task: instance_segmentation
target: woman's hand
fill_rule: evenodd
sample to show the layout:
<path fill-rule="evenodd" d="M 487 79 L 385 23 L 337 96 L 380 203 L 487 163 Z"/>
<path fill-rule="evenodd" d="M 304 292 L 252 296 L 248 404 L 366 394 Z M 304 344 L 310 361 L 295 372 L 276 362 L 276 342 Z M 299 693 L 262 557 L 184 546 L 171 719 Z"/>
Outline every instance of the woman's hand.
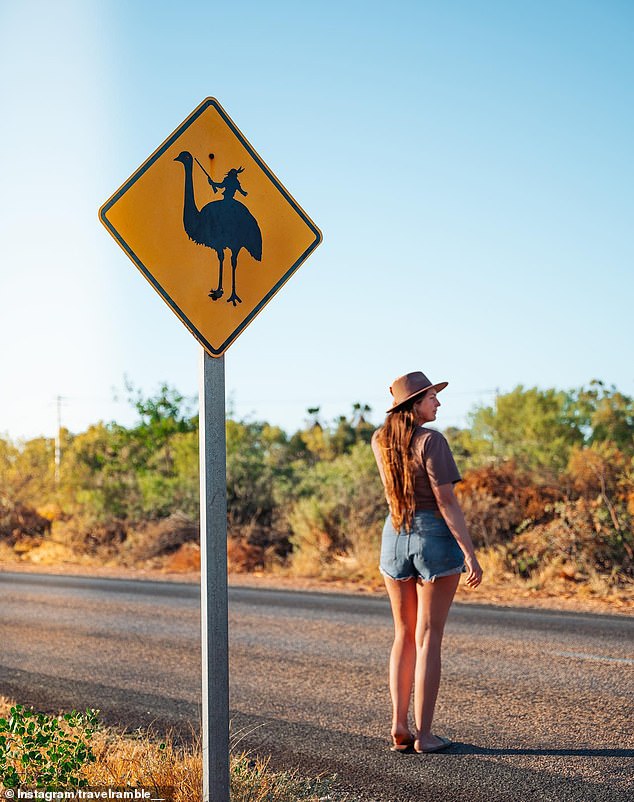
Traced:
<path fill-rule="evenodd" d="M 448 526 L 463 552 L 467 571 L 466 585 L 473 589 L 477 587 L 482 581 L 482 569 L 476 557 L 472 540 L 468 530 L 462 510 L 454 492 L 453 484 L 435 485 L 431 484 L 440 510 Z"/>
<path fill-rule="evenodd" d="M 481 567 L 474 553 L 465 556 L 465 562 L 467 569 L 466 585 L 472 588 L 476 588 L 481 583 L 483 572 Z"/>

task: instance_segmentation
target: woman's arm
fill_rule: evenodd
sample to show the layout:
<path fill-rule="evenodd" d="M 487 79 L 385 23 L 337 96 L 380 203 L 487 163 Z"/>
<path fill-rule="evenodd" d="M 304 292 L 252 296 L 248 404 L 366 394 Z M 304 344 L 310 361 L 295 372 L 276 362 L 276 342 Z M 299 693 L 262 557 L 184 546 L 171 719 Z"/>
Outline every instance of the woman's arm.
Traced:
<path fill-rule="evenodd" d="M 474 589 L 482 582 L 482 569 L 479 564 L 460 504 L 454 493 L 453 484 L 431 485 L 441 513 L 451 531 L 459 545 L 464 555 L 468 573 L 467 572 L 466 584 Z"/>
<path fill-rule="evenodd" d="M 376 436 L 377 432 L 375 431 L 371 439 L 371 445 L 380 476 L 383 485 L 385 498 L 389 506 L 389 499 L 387 494 L 385 473 L 383 465 L 380 447 Z"/>

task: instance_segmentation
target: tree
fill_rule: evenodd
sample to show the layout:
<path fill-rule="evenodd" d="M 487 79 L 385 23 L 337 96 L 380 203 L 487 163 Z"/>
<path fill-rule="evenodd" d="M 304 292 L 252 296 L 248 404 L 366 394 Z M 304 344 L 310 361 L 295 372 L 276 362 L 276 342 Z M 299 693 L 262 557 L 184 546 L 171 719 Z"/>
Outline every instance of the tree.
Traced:
<path fill-rule="evenodd" d="M 524 388 L 521 384 L 511 392 L 497 397 L 494 406 L 479 407 L 470 415 L 472 443 L 480 455 L 487 454 L 496 458 L 513 458 L 521 468 L 540 469 L 557 473 L 565 469 L 572 447 L 584 443 L 583 422 L 571 414 L 572 395 L 552 389 Z"/>
<path fill-rule="evenodd" d="M 54 443 L 52 439 L 39 437 L 17 445 L 7 440 L 0 439 L 0 493 L 10 501 L 37 506 L 52 500 L 55 493 L 54 466 Z"/>
<path fill-rule="evenodd" d="M 272 526 L 276 505 L 275 491 L 277 484 L 289 481 L 292 469 L 286 456 L 287 440 L 285 433 L 279 428 L 270 426 L 265 423 L 228 420 L 226 429 L 227 443 L 227 503 L 230 522 L 236 525 L 249 525 Z"/>
<path fill-rule="evenodd" d="M 130 431 L 132 439 L 136 440 L 141 448 L 152 453 L 157 470 L 163 470 L 168 476 L 173 468 L 170 441 L 174 434 L 196 431 L 198 422 L 191 416 L 187 403 L 187 399 L 175 389 L 163 382 L 156 395 L 147 397 L 127 379 L 125 384 L 130 403 L 136 408 L 140 418 L 140 423 Z"/>
<path fill-rule="evenodd" d="M 71 438 L 65 450 L 60 495 L 64 507 L 86 518 L 101 521 L 113 518 L 134 518 L 140 515 L 143 507 L 137 467 L 139 460 L 138 450 L 125 428 L 115 423 L 105 424 L 101 422 L 91 426 L 84 432 Z"/>
<path fill-rule="evenodd" d="M 594 379 L 588 386 L 571 392 L 568 414 L 584 432 L 586 444 L 592 444 L 606 442 L 612 443 L 619 449 L 630 456 L 634 456 L 634 399 L 619 392 L 613 385 L 608 388 L 602 381 Z"/>

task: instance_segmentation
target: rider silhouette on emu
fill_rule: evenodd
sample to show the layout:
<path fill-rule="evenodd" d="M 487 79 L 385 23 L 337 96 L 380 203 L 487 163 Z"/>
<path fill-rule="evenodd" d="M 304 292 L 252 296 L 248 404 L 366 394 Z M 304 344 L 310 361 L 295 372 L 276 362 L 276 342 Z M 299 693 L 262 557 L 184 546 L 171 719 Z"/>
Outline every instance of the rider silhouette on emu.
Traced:
<path fill-rule="evenodd" d="M 221 183 L 214 182 L 212 178 L 208 175 L 208 181 L 215 193 L 218 189 L 223 189 L 223 200 L 234 199 L 235 193 L 237 190 L 245 197 L 249 194 L 242 189 L 237 175 L 245 170 L 241 167 L 237 169 L 235 168 L 230 169 Z"/>
<path fill-rule="evenodd" d="M 227 301 L 235 306 L 242 302 L 236 292 L 236 273 L 238 257 L 243 248 L 257 261 L 261 261 L 262 253 L 262 236 L 258 223 L 245 205 L 234 198 L 235 193 L 239 192 L 246 197 L 248 193 L 242 189 L 238 176 L 245 168 L 231 168 L 221 183 L 217 183 L 204 171 L 213 190 L 223 189 L 223 199 L 209 202 L 200 209 L 196 206 L 193 183 L 193 164 L 194 158 L 190 152 L 184 150 L 174 160 L 183 163 L 185 174 L 183 220 L 185 232 L 192 241 L 215 251 L 218 258 L 218 285 L 207 294 L 214 302 L 223 296 L 223 266 L 225 249 L 230 250 L 232 271 L 232 292 Z"/>

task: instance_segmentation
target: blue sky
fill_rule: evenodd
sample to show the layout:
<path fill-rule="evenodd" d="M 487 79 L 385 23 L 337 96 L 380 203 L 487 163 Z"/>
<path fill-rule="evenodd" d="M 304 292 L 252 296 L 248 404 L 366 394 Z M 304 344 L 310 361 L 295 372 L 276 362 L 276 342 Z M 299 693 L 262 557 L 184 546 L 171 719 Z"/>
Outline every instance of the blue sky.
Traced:
<path fill-rule="evenodd" d="M 446 2 L 157 2 L 0 0 L 0 101 L 4 113 L 0 134 L 0 353 L 1 359 L 0 432 L 15 438 L 54 434 L 57 396 L 63 396 L 62 422 L 75 432 L 98 420 L 135 420 L 120 391 L 125 377 L 150 394 L 164 381 L 193 397 L 198 389 L 199 346 L 99 224 L 97 209 L 205 96 L 216 96 L 262 157 L 322 230 L 325 241 L 225 355 L 228 397 L 236 415 L 268 420 L 292 431 L 303 423 L 306 407 L 320 405 L 325 420 L 348 412 L 355 401 L 369 403 L 377 423 L 389 402 L 387 387 L 395 376 L 420 368 L 434 381 L 449 380 L 437 425 L 463 425 L 468 410 L 519 384 L 567 389 L 598 378 L 634 395 L 632 344 L 634 178 L 630 144 L 634 141 L 634 6 L 629 2 L 450 0 Z"/>

